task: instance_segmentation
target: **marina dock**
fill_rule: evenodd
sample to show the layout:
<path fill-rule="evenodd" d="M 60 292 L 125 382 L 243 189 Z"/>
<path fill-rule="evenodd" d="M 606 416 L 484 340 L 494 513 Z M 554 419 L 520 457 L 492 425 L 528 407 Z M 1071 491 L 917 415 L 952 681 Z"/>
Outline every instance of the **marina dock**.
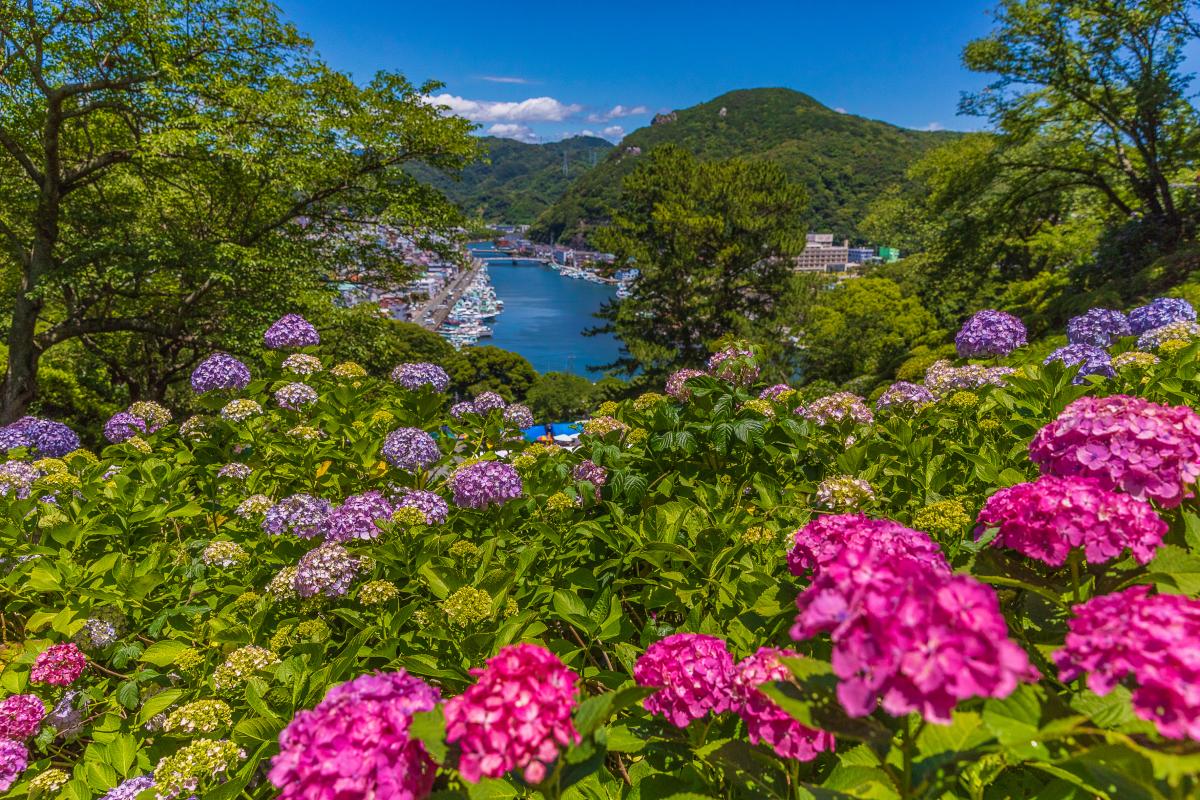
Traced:
<path fill-rule="evenodd" d="M 438 330 L 446 320 L 456 304 L 477 277 L 484 265 L 480 259 L 472 258 L 470 268 L 465 270 L 420 308 L 411 318 L 430 330 Z"/>

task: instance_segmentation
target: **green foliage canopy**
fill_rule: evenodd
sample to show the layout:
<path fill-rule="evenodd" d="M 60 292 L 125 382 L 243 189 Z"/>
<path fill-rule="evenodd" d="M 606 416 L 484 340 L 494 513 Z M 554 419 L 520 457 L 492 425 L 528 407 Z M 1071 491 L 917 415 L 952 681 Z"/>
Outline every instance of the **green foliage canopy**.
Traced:
<path fill-rule="evenodd" d="M 12 419 L 36 397 L 38 364 L 42 353 L 77 338 L 137 396 L 159 397 L 212 347 L 244 350 L 267 322 L 306 293 L 328 291 L 325 281 L 335 266 L 355 265 L 362 275 L 404 276 L 408 270 L 371 230 L 377 221 L 420 235 L 448 228 L 459 216 L 444 199 L 403 172 L 402 166 L 418 159 L 452 171 L 474 157 L 476 146 L 466 121 L 447 117 L 422 99 L 436 86 L 414 86 L 396 73 L 381 73 L 362 86 L 322 64 L 306 39 L 278 18 L 275 6 L 262 0 L 125 0 L 100 4 L 75 0 L 58 3 L 3 1 L 0 13 L 0 257 L 12 294 L 3 414 Z"/>
<path fill-rule="evenodd" d="M 630 355 L 621 364 L 631 372 L 640 367 L 652 375 L 675 365 L 699 365 L 705 360 L 709 344 L 740 329 L 746 320 L 765 320 L 780 308 L 792 275 L 791 257 L 804 247 L 805 190 L 789 181 L 782 169 L 772 163 L 737 160 L 704 162 L 678 147 L 666 146 L 654 150 L 624 182 L 621 200 L 611 225 L 596 234 L 598 245 L 616 255 L 618 264 L 635 263 L 640 271 L 629 298 L 607 305 L 601 314 L 624 343 Z"/>

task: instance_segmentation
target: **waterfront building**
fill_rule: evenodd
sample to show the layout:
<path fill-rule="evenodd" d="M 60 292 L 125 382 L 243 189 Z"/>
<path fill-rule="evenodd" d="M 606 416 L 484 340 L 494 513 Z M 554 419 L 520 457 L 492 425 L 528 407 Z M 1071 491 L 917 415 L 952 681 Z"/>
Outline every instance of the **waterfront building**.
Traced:
<path fill-rule="evenodd" d="M 868 247 L 850 247 L 848 253 L 848 258 L 849 262 L 859 264 L 866 263 L 874 260 L 878 258 L 874 248 Z"/>
<path fill-rule="evenodd" d="M 811 233 L 806 235 L 806 247 L 794 260 L 794 267 L 796 271 L 805 272 L 829 272 L 834 265 L 844 265 L 850 261 L 848 241 L 844 241 L 842 245 L 835 245 L 832 233 Z"/>

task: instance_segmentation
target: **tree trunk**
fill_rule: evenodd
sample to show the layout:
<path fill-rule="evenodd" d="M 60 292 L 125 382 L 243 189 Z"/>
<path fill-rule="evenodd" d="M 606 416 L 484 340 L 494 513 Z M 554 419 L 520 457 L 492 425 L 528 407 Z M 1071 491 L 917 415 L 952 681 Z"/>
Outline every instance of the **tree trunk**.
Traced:
<path fill-rule="evenodd" d="M 60 198 L 56 185 L 42 191 L 28 266 L 16 297 L 8 339 L 9 350 L 6 375 L 3 385 L 3 408 L 0 412 L 0 420 L 6 424 L 24 415 L 37 393 L 37 372 L 41 351 L 36 339 L 36 330 L 44 302 L 38 293 L 41 278 L 53 270 L 54 247 L 58 237 L 58 218 Z"/>
<path fill-rule="evenodd" d="M 36 327 L 42 308 L 42 300 L 36 297 L 37 279 L 45 270 L 50 254 L 40 240 L 34 247 L 29 270 L 16 297 L 8 339 L 9 350 L 6 376 L 3 387 L 3 408 L 0 414 L 0 420 L 7 424 L 24 415 L 29 405 L 36 397 L 36 384 L 38 363 L 40 352 L 35 339 Z"/>

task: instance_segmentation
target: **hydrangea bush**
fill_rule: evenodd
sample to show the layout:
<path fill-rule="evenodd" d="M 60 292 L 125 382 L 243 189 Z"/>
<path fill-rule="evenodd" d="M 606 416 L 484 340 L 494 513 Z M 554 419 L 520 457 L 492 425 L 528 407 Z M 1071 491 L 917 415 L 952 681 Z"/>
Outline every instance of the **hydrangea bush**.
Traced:
<path fill-rule="evenodd" d="M 827 798 L 1192 797 L 1200 795 L 1200 511 L 1200 418 L 1194 410 L 1200 344 L 1184 339 L 1151 355 L 1133 350 L 1135 335 L 1195 319 L 1179 302 L 1155 302 L 1128 316 L 1102 308 L 1071 321 L 1070 347 L 1048 360 L 1026 354 L 1021 322 L 989 313 L 974 319 L 959 337 L 965 356 L 1007 361 L 933 363 L 923 382 L 898 384 L 868 399 L 845 391 L 822 397 L 762 380 L 753 349 L 734 343 L 645 396 L 599 409 L 575 450 L 521 439 L 530 412 L 493 394 L 453 398 L 437 364 L 400 364 L 386 381 L 330 359 L 303 318 L 287 318 L 264 334 L 263 353 L 216 354 L 197 367 L 191 408 L 135 403 L 104 425 L 105 449 L 88 454 L 69 427 L 32 416 L 0 429 L 0 590 L 0 791 L 22 798 L 501 798 Z"/>

